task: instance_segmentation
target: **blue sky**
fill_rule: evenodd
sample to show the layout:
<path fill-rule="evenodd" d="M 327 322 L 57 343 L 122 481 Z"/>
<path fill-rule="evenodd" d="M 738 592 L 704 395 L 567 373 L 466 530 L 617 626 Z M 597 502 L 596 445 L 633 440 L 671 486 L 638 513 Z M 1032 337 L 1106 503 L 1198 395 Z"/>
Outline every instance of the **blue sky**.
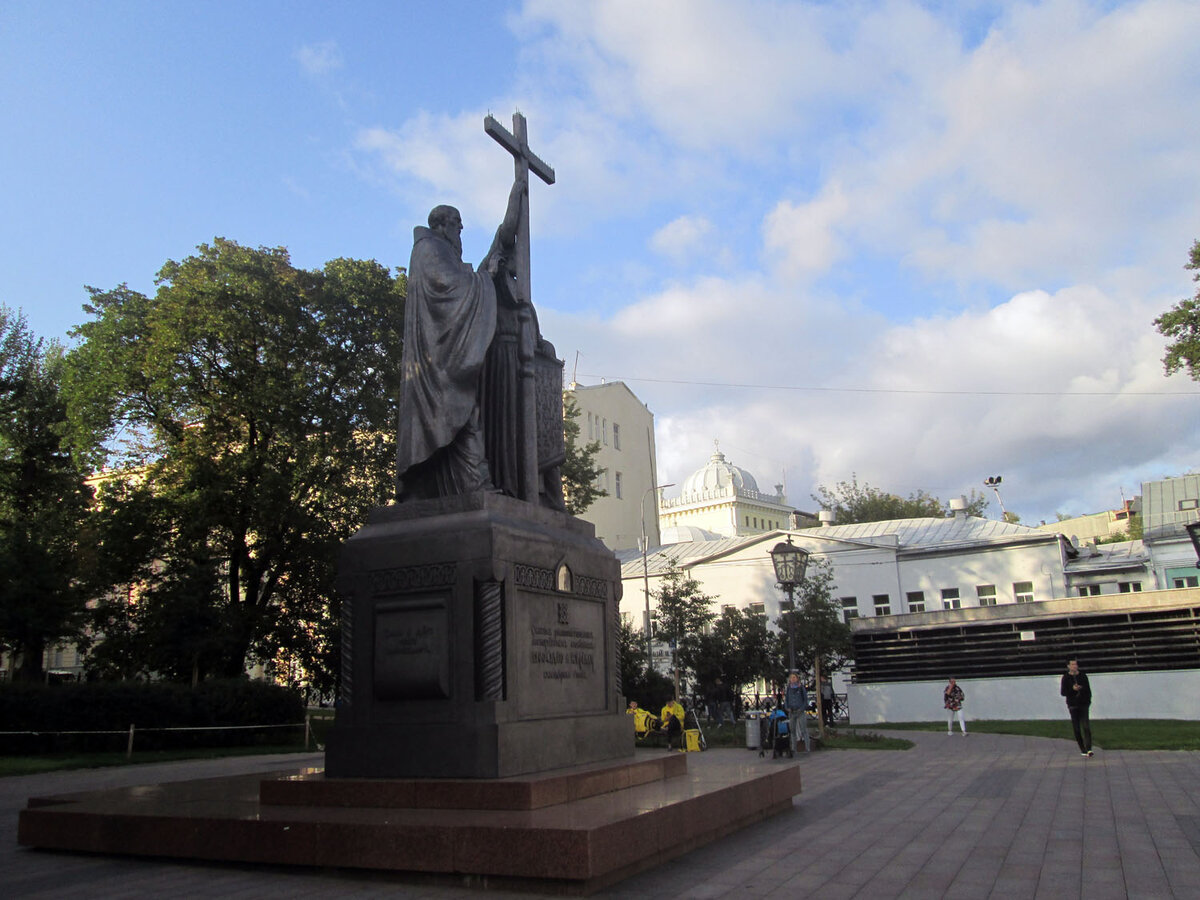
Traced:
<path fill-rule="evenodd" d="M 157 268 L 219 235 L 252 245 L 286 246 L 302 267 L 345 255 L 406 266 L 414 227 L 440 201 L 463 209 L 467 258 L 479 260 L 502 213 L 512 161 L 481 129 L 487 111 L 507 124 L 515 108 L 528 115 L 531 147 L 557 170 L 557 184 L 532 187 L 534 297 L 545 333 L 583 383 L 623 378 L 656 414 L 661 480 L 679 482 L 708 458 L 713 441 L 767 486 L 786 476 L 791 502 L 809 510 L 814 486 L 857 477 L 902 495 L 922 488 L 949 498 L 1002 473 L 1007 507 L 1028 521 L 1115 507 L 1143 481 L 1200 466 L 1200 391 L 1183 377 L 1164 379 L 1152 318 L 1195 290 L 1183 265 L 1200 228 L 1200 11 L 1195 2 L 819 3 L 724 0 L 344 3 L 8 2 L 0 6 L 0 104 L 8 127 L 0 148 L 0 241 L 5 269 L 0 302 L 23 309 L 36 333 L 58 338 L 83 320 L 84 285 L 152 290 Z"/>

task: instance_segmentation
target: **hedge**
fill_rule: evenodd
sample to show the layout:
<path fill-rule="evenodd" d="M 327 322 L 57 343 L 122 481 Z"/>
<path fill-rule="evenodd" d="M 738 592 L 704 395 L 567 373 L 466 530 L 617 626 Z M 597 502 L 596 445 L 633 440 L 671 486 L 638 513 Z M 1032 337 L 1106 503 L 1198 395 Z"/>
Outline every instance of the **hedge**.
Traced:
<path fill-rule="evenodd" d="M 203 682 L 196 687 L 166 682 L 101 682 L 51 686 L 15 683 L 0 685 L 0 732 L 35 732 L 31 734 L 0 734 L 0 754 L 19 754 L 116 750 L 126 748 L 129 725 L 134 725 L 138 750 L 287 743 L 303 740 L 303 727 L 202 731 L 165 732 L 149 730 L 159 728 L 298 725 L 304 721 L 305 709 L 299 693 L 268 682 L 234 679 Z M 104 735 L 63 734 L 62 732 L 116 731 L 121 733 Z"/>

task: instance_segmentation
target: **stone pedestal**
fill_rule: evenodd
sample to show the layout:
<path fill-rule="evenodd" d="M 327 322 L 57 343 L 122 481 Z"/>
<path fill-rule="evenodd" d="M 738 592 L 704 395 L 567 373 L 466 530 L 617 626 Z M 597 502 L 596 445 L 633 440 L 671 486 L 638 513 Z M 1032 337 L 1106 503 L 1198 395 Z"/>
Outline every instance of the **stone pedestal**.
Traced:
<path fill-rule="evenodd" d="M 328 742 L 326 775 L 331 778 L 372 777 L 500 778 L 587 763 L 628 758 L 633 752 L 620 689 L 615 634 L 621 588 L 619 563 L 596 537 L 593 526 L 568 515 L 496 494 L 482 493 L 382 508 L 344 546 L 338 582 L 342 600 L 343 688 L 335 723 Z"/>

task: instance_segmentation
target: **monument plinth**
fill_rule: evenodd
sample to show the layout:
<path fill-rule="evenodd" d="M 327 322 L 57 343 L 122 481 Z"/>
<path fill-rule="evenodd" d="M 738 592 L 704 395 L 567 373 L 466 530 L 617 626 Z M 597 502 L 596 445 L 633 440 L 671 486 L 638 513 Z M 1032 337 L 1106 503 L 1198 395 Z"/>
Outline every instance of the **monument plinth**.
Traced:
<path fill-rule="evenodd" d="M 327 748 L 328 777 L 392 777 L 499 778 L 586 763 L 629 758 L 633 750 L 620 692 L 615 634 L 621 589 L 619 563 L 594 535 L 594 526 L 566 514 L 495 493 L 480 492 L 384 507 L 344 546 L 339 579 L 342 608 L 343 672 L 338 712 Z"/>

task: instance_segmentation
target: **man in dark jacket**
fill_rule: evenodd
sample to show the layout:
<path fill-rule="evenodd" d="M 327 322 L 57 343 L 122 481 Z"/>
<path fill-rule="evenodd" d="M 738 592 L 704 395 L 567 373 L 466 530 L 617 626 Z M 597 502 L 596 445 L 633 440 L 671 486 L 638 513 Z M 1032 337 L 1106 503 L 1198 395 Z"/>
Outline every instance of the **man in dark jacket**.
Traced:
<path fill-rule="evenodd" d="M 1068 669 L 1061 679 L 1060 694 L 1065 698 L 1072 723 L 1074 734 L 1082 755 L 1086 757 L 1093 757 L 1089 712 L 1092 697 L 1088 676 L 1080 670 L 1077 660 L 1073 659 L 1068 661 Z"/>

